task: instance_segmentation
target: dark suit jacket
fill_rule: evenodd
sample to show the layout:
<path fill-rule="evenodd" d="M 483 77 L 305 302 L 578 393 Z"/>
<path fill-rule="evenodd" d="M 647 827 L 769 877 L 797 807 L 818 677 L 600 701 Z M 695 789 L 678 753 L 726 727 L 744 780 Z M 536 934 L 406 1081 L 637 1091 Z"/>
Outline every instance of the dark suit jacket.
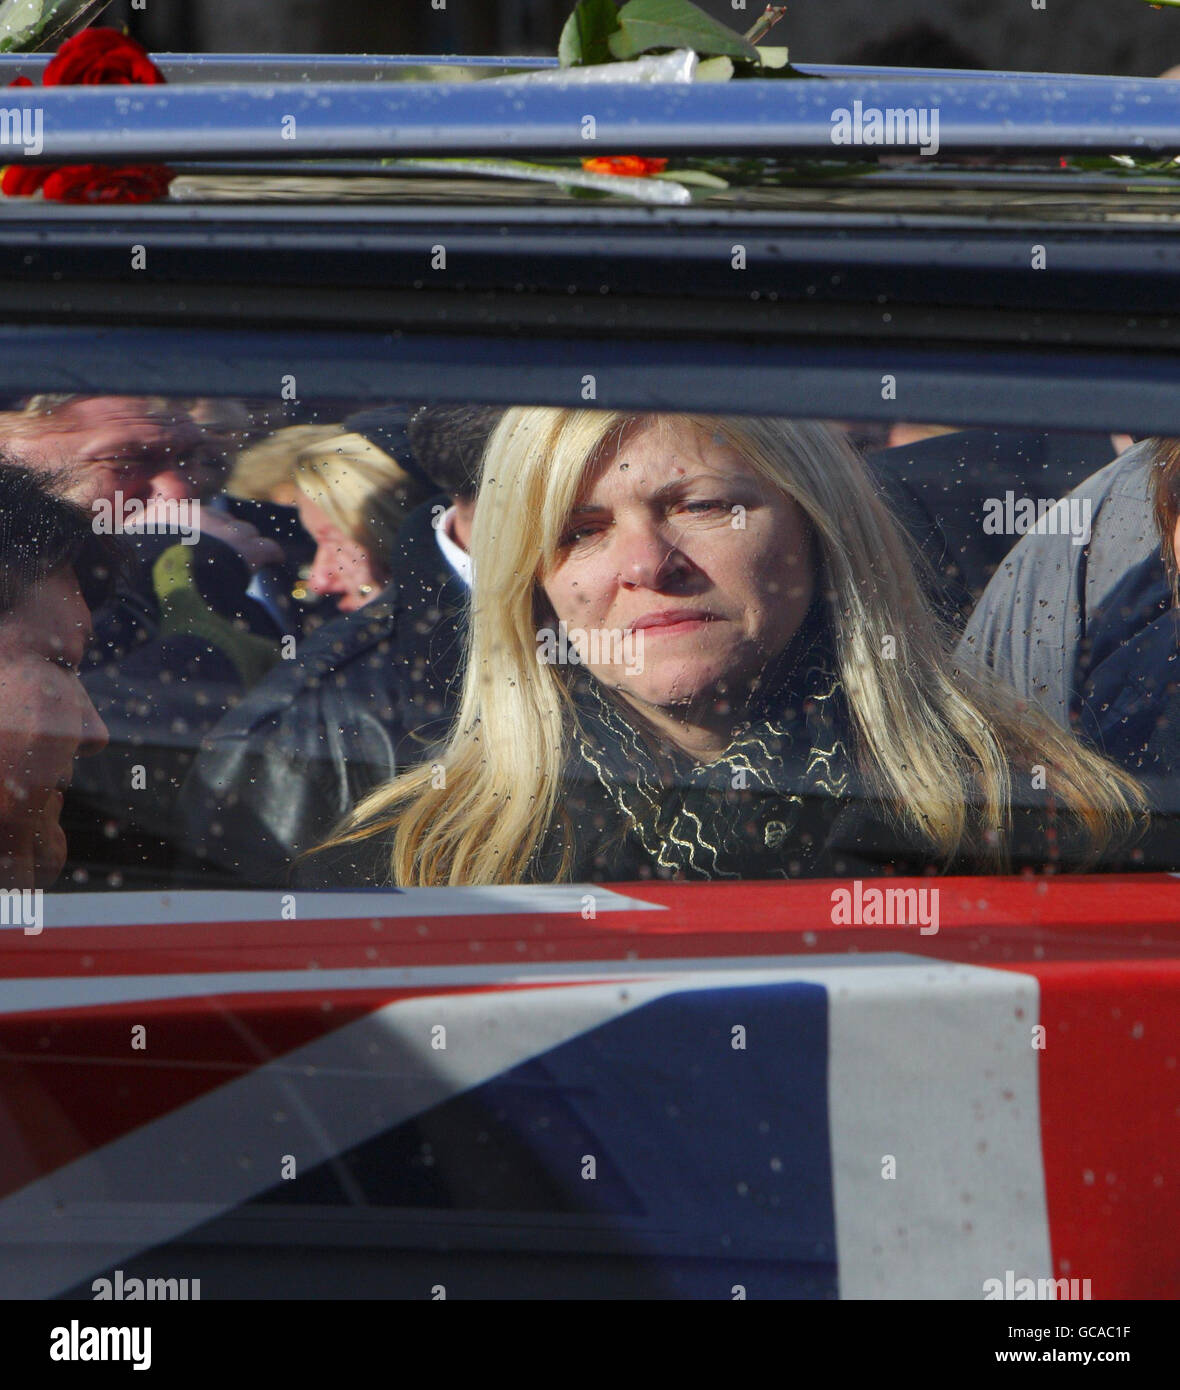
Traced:
<path fill-rule="evenodd" d="M 945 618 L 961 628 L 995 571 L 1021 537 L 984 531 L 985 503 L 1011 490 L 1017 498 L 1060 499 L 1112 460 L 1115 451 L 1109 435 L 972 429 L 936 436 L 868 455 L 868 465 L 895 513 L 935 571 L 941 586 L 931 596 Z"/>
<path fill-rule="evenodd" d="M 447 500 L 437 497 L 410 514 L 397 538 L 392 585 L 363 609 L 330 622 L 301 642 L 295 661 L 282 661 L 211 731 L 185 784 L 180 803 L 190 849 L 207 861 L 252 883 L 283 883 L 292 858 L 321 841 L 364 794 L 427 755 L 430 746 L 446 735 L 456 698 L 468 593 L 439 550 L 433 527 L 433 507 Z"/>

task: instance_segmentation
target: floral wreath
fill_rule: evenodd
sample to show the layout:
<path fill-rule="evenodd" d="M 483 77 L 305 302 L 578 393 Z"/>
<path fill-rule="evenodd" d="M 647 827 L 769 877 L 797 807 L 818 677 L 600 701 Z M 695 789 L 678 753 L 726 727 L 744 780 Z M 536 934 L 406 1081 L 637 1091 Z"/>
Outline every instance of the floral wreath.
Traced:
<path fill-rule="evenodd" d="M 697 66 L 694 79 L 714 82 L 753 77 L 798 79 L 807 77 L 789 64 L 786 47 L 767 47 L 760 42 L 783 17 L 787 6 L 770 4 L 745 34 L 729 28 L 688 0 L 628 0 L 621 8 L 612 0 L 579 0 L 562 29 L 558 51 L 560 68 L 570 69 L 649 60 L 655 55 L 689 52 Z M 573 194 L 600 196 L 645 179 L 654 197 L 659 180 L 684 186 L 675 191 L 687 199 L 694 188 L 706 194 L 729 186 L 717 171 L 693 167 L 669 171 L 666 158 L 622 154 L 536 164 L 504 159 L 388 159 L 381 162 L 410 173 L 417 167 L 528 178 L 560 184 Z M 74 203 L 138 203 L 167 197 L 174 171 L 157 164 L 51 166 L 20 163 L 7 165 L 0 176 L 0 192 L 9 197 L 40 194 L 47 200 Z M 64 41 L 43 72 L 41 85 L 162 84 L 166 80 L 140 43 L 116 29 L 95 26 Z M 104 0 L 46 0 L 33 18 L 13 0 L 0 0 L 0 51 L 33 51 Z M 1062 167 L 1177 173 L 1173 158 L 1151 163 L 1117 156 L 1061 158 Z M 1146 0 L 1155 7 L 1180 7 L 1180 0 Z M 35 87 L 28 77 L 18 77 L 11 86 Z"/>

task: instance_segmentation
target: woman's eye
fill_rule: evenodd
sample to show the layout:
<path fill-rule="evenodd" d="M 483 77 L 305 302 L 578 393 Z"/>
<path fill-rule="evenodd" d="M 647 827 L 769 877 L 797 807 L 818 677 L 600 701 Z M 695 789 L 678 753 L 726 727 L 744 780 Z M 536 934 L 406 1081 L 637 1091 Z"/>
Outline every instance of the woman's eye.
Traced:
<path fill-rule="evenodd" d="M 699 500 L 682 503 L 682 510 L 701 515 L 722 511 L 727 512 L 731 509 L 728 503 L 719 499 Z"/>
<path fill-rule="evenodd" d="M 602 528 L 588 525 L 570 530 L 564 534 L 560 543 L 562 548 L 568 548 L 596 535 Z"/>

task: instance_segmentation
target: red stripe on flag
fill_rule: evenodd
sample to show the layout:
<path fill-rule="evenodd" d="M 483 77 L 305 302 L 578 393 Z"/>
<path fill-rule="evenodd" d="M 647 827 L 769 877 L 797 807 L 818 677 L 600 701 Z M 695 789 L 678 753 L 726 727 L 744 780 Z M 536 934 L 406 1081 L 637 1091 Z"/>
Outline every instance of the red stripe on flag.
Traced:
<path fill-rule="evenodd" d="M 51 928 L 34 937 L 15 930 L 0 932 L 0 979 L 347 968 L 449 966 L 751 956 L 755 955 L 903 951 L 979 965 L 1045 960 L 1107 960 L 1180 955 L 1180 881 L 1168 874 L 1031 880 L 1018 878 L 872 879 L 865 886 L 939 890 L 939 933 L 922 936 L 917 926 L 846 926 L 833 924 L 832 892 L 848 882 L 613 885 L 633 896 L 664 907 L 665 912 L 611 911 L 589 921 L 576 912 L 457 916 Z"/>
<path fill-rule="evenodd" d="M 1180 1296 L 1180 1100 L 1180 964 L 1172 959 L 1126 963 L 1046 965 L 1033 970 L 1041 981 L 1041 1021 L 1047 1031 L 1040 1059 L 1042 1141 L 1055 1276 L 1090 1280 L 1094 1299 L 1174 1299 Z"/>

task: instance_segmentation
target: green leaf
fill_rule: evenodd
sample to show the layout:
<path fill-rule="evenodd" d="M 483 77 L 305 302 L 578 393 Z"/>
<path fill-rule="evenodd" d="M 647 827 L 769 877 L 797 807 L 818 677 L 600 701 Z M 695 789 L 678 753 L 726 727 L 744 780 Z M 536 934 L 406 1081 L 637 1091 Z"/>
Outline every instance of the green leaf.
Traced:
<path fill-rule="evenodd" d="M 580 0 L 564 25 L 559 41 L 558 56 L 561 67 L 601 64 L 612 61 L 607 39 L 619 28 L 618 10 L 613 0 Z"/>
<path fill-rule="evenodd" d="M 100 13 L 111 0 L 0 0 L 0 52 L 33 52 L 50 45 L 51 41 L 97 5 Z"/>
<path fill-rule="evenodd" d="M 37 35 L 43 21 L 44 0 L 6 0 L 0 7 L 0 35 L 10 48 L 15 48 Z"/>
<path fill-rule="evenodd" d="M 650 177 L 671 181 L 687 187 L 697 187 L 712 190 L 725 190 L 730 186 L 727 180 L 703 170 L 689 169 L 688 170 L 664 171 Z"/>
<path fill-rule="evenodd" d="M 688 48 L 703 56 L 729 56 L 758 62 L 758 49 L 741 35 L 723 25 L 688 0 L 629 0 L 618 13 L 619 28 L 608 39 L 610 53 L 615 59 L 626 61 L 653 50 Z"/>

